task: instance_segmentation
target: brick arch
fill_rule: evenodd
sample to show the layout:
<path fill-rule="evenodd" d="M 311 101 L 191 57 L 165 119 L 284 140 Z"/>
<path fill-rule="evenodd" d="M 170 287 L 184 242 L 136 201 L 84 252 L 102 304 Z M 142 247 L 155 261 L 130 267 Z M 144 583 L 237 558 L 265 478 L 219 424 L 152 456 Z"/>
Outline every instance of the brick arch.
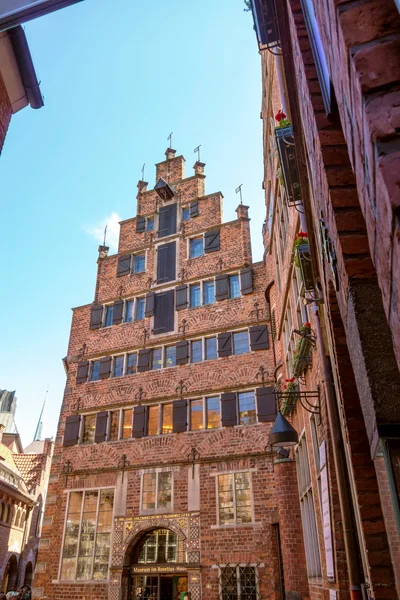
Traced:
<path fill-rule="evenodd" d="M 108 445 L 104 444 L 93 444 L 82 449 L 80 456 L 80 461 L 83 465 L 88 460 L 92 466 L 94 460 L 96 464 L 100 464 L 104 467 L 116 467 L 118 463 L 122 456 L 114 449 Z"/>
<path fill-rule="evenodd" d="M 268 433 L 265 427 L 259 427 L 258 430 L 251 430 L 254 428 L 244 428 L 226 427 L 209 434 L 199 446 L 198 450 L 201 456 L 210 455 L 219 455 L 225 451 L 227 444 L 240 442 L 240 446 L 243 453 L 249 452 L 260 451 L 264 450 L 268 439 Z"/>
<path fill-rule="evenodd" d="M 134 549 L 142 537 L 148 533 L 157 529 L 168 529 L 177 535 L 178 539 L 178 556 L 181 554 L 185 555 L 187 542 L 187 534 L 178 524 L 169 518 L 157 517 L 151 520 L 151 525 L 147 522 L 137 522 L 125 539 L 124 550 L 124 560 L 123 564 L 125 568 L 130 565 Z"/>
<path fill-rule="evenodd" d="M 189 454 L 191 448 L 183 442 L 180 438 L 174 435 L 175 436 L 160 436 L 149 438 L 145 438 L 140 445 L 137 443 L 137 457 L 141 458 L 144 456 L 148 456 L 150 451 L 154 451 L 154 449 L 161 448 L 165 456 L 168 450 L 173 458 L 177 453 L 186 458 Z M 166 456 L 163 457 L 166 461 Z"/>

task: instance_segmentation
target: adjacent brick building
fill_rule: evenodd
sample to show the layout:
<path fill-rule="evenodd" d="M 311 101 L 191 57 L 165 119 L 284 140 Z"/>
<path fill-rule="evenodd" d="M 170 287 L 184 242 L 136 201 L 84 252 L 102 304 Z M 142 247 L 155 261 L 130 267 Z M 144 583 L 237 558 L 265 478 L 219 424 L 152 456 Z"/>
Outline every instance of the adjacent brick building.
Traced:
<path fill-rule="evenodd" d="M 263 262 L 252 263 L 248 206 L 238 205 L 236 221 L 222 223 L 222 193 L 205 194 L 204 163 L 195 162 L 193 175 L 184 177 L 185 159 L 169 147 L 165 160 L 156 165 L 156 187 L 149 190 L 145 181 L 138 183 L 137 216 L 121 222 L 118 254 L 108 257 L 108 248 L 100 245 L 94 302 L 74 309 L 66 364 L 67 380 L 61 411 L 35 579 L 34 598 L 84 598 L 88 600 L 177 599 L 189 592 L 193 600 L 243 597 L 249 600 L 279 598 L 281 580 L 278 511 L 272 455 L 266 446 L 271 425 L 276 416 L 275 394 L 271 384 L 274 366 L 265 296 L 267 276 Z"/>

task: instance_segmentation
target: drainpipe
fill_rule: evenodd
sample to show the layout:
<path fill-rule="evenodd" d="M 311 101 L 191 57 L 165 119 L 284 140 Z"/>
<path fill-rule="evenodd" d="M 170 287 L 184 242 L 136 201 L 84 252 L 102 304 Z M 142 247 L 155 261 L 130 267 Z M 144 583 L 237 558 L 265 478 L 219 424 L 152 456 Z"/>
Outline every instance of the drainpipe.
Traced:
<path fill-rule="evenodd" d="M 323 380 L 325 384 L 325 396 L 329 428 L 332 439 L 332 449 L 337 482 L 339 501 L 343 525 L 343 531 L 347 566 L 349 575 L 350 595 L 350 600 L 362 600 L 360 571 L 357 559 L 357 548 L 356 535 L 347 476 L 347 467 L 345 459 L 343 441 L 337 403 L 332 380 L 330 366 L 324 351 L 324 345 L 317 302 L 310 305 L 315 315 L 315 330 L 320 360 L 323 372 Z"/>

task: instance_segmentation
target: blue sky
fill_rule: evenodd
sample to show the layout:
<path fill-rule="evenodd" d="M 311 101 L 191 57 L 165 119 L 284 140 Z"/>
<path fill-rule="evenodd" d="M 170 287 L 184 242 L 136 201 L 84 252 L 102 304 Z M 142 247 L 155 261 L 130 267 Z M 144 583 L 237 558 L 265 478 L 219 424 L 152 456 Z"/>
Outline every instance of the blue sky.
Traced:
<path fill-rule="evenodd" d="M 155 163 L 163 160 L 169 132 L 173 131 L 173 147 L 185 156 L 188 176 L 196 159 L 192 149 L 201 143 L 201 160 L 206 163 L 206 193 L 221 190 L 224 195 L 224 221 L 233 220 L 239 199 L 234 188 L 243 183 L 243 201 L 250 206 L 254 260 L 262 260 L 261 226 L 265 216 L 262 182 L 261 66 L 250 14 L 243 12 L 243 0 L 152 0 L 148 3 L 131 0 L 86 0 L 71 7 L 26 24 L 26 33 L 46 106 L 36 112 L 28 107 L 13 116 L 0 161 L 2 204 L 2 284 L 0 388 L 18 391 L 17 425 L 25 446 L 31 441 L 47 386 L 49 390 L 45 435 L 55 436 L 65 379 L 61 358 L 66 355 L 71 317 L 71 307 L 93 302 L 98 242 L 95 235 L 110 221 L 109 243 L 117 233 L 116 221 L 136 215 L 136 185 L 146 162 L 145 180 L 154 185 Z"/>

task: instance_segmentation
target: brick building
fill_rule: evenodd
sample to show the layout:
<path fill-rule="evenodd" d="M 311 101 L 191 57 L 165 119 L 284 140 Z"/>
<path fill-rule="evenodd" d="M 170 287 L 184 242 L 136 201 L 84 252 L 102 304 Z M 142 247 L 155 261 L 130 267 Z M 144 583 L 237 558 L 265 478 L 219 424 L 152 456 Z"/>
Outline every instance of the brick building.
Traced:
<path fill-rule="evenodd" d="M 194 600 L 223 598 L 278 599 L 281 582 L 278 515 L 272 456 L 265 445 L 277 410 L 271 382 L 274 373 L 264 293 L 267 279 L 263 262 L 252 263 L 248 206 L 238 205 L 236 221 L 222 223 L 222 193 L 205 194 L 204 163 L 195 162 L 193 175 L 184 177 L 184 158 L 168 148 L 165 160 L 156 165 L 156 184 L 153 190 L 139 180 L 136 217 L 121 222 L 118 254 L 108 257 L 108 248 L 100 245 L 94 302 L 74 309 L 66 364 L 67 380 L 61 411 L 35 579 L 34 597 L 55 600 L 66 598 L 110 600 L 144 599 L 165 600 L 182 599 L 187 591 Z"/>
<path fill-rule="evenodd" d="M 325 598 L 399 598 L 400 588 L 400 481 L 399 458 L 400 439 L 399 312 L 398 224 L 399 187 L 398 113 L 400 68 L 398 46 L 400 19 L 395 2 L 317 2 L 310 0 L 253 0 L 252 9 L 262 62 L 265 190 L 267 217 L 263 231 L 267 277 L 267 298 L 271 309 L 277 395 L 280 409 L 294 428 L 287 437 L 297 442 L 291 452 L 293 479 L 286 473 L 282 485 L 293 490 L 291 520 L 280 510 L 283 571 L 287 597 L 294 591 L 302 597 Z M 306 559 L 297 573 L 291 571 L 293 553 Z"/>

